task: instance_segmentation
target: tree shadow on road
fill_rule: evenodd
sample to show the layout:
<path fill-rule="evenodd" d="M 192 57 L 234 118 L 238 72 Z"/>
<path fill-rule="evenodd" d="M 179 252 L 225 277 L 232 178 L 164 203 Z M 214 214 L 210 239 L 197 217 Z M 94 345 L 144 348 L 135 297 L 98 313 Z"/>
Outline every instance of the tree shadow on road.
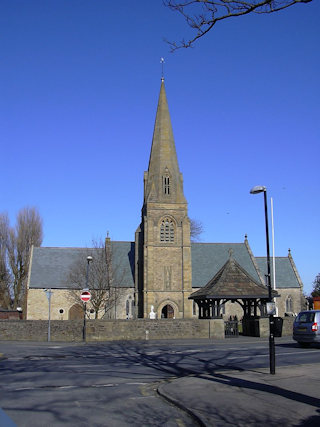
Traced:
<path fill-rule="evenodd" d="M 199 346 L 175 346 L 174 342 L 166 343 L 118 341 L 110 343 L 97 343 L 85 345 L 75 345 L 65 349 L 40 347 L 38 353 L 33 352 L 32 356 L 25 355 L 19 360 L 5 361 L 0 369 L 2 375 L 8 375 L 13 394 L 16 387 L 14 382 L 19 383 L 17 374 L 27 372 L 32 373 L 32 382 L 46 384 L 45 388 L 67 384 L 69 380 L 68 374 L 77 377 L 74 381 L 75 387 L 81 388 L 98 386 L 118 378 L 140 381 L 156 382 L 160 380 L 173 380 L 177 378 L 197 378 L 234 388 L 281 397 L 287 401 L 298 402 L 310 406 L 310 418 L 295 426 L 307 426 L 320 425 L 320 416 L 314 415 L 314 408 L 320 408 L 320 399 L 307 395 L 302 392 L 289 390 L 266 382 L 266 374 L 254 372 L 255 377 L 243 378 L 243 373 L 250 370 L 241 368 L 239 362 L 232 363 L 227 361 L 227 356 L 234 356 L 235 361 L 238 356 L 243 359 L 247 353 L 246 349 L 223 350 L 208 356 Z M 33 407 L 29 408 L 30 412 L 47 411 L 47 403 L 33 402 Z M 66 421 L 60 411 L 63 404 L 63 399 L 59 405 L 53 419 Z M 97 369 L 90 379 L 83 374 L 85 366 Z M 57 374 L 57 381 L 46 375 L 53 372 Z M 246 360 L 254 359 L 259 353 L 259 349 Z M 65 376 L 60 374 L 66 372 Z"/>

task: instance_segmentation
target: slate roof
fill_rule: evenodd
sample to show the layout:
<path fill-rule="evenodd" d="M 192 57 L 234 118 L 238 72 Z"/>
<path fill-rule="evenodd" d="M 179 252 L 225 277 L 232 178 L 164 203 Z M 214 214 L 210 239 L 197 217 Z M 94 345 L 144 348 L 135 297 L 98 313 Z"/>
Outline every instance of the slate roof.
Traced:
<path fill-rule="evenodd" d="M 276 288 L 299 288 L 300 286 L 298 279 L 295 273 L 291 263 L 289 257 L 275 257 L 275 264 Z M 259 269 L 264 277 L 267 273 L 267 257 L 255 257 Z M 273 285 L 273 262 L 272 257 L 270 261 L 271 277 L 271 282 Z"/>
<path fill-rule="evenodd" d="M 232 256 L 237 262 L 257 283 L 261 283 L 256 268 L 245 243 L 191 243 L 192 265 L 192 288 L 203 288 L 218 272 L 229 259 L 229 251 L 231 248 L 233 252 Z M 33 249 L 29 286 L 31 288 L 48 288 L 67 289 L 73 286 L 66 279 L 72 265 L 83 253 L 83 257 L 88 256 L 88 248 L 38 247 Z M 124 287 L 134 287 L 134 242 L 120 242 L 112 241 L 114 256 L 118 269 L 124 277 L 119 280 L 119 286 Z M 276 257 L 276 272 L 277 288 L 299 288 L 299 282 L 291 263 L 289 257 Z M 265 277 L 267 266 L 266 261 L 266 257 L 254 257 L 263 278 Z"/>
<path fill-rule="evenodd" d="M 225 298 L 236 298 L 247 299 L 268 298 L 268 288 L 255 280 L 230 256 L 228 260 L 224 265 L 208 283 L 205 287 L 201 288 L 189 296 L 190 299 Z"/>
<path fill-rule="evenodd" d="M 73 287 L 67 280 L 68 275 L 72 266 L 82 254 L 85 259 L 90 253 L 90 249 L 86 248 L 75 248 L 35 247 L 33 250 L 30 277 L 29 284 L 29 288 L 69 289 Z M 121 280 L 118 280 L 118 286 L 123 287 L 134 287 L 134 242 L 112 242 L 113 261 L 117 267 L 115 275 L 119 272 L 121 275 Z M 115 283 L 117 283 L 117 277 L 115 277 Z"/>
<path fill-rule="evenodd" d="M 192 287 L 195 288 L 204 287 L 217 273 L 227 261 L 229 258 L 229 250 L 232 249 L 233 257 L 238 263 L 253 279 L 259 283 L 261 283 L 261 281 L 245 243 L 192 243 L 191 246 L 192 268 Z"/>

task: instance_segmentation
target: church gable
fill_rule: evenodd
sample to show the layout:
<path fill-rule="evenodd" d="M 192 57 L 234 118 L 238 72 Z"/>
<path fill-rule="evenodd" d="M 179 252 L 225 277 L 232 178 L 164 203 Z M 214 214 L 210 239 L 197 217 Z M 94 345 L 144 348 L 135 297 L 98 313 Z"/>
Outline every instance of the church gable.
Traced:
<path fill-rule="evenodd" d="M 290 261 L 289 257 L 276 257 L 275 260 L 276 284 L 276 288 L 297 288 L 301 287 L 299 280 L 294 270 Z M 255 257 L 256 261 L 260 270 L 265 278 L 267 272 L 267 261 L 266 257 Z M 273 270 L 272 266 L 273 261 L 271 258 L 271 283 L 273 283 Z"/>

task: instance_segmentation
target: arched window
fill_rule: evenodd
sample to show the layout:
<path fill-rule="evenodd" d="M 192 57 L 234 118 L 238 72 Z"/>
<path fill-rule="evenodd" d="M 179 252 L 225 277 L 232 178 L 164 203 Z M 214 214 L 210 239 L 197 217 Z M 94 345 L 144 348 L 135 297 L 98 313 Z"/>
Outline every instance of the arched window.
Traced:
<path fill-rule="evenodd" d="M 291 296 L 288 296 L 286 300 L 286 312 L 293 312 L 293 305 Z"/>
<path fill-rule="evenodd" d="M 163 219 L 160 226 L 160 241 L 163 242 L 174 242 L 174 234 L 175 230 L 174 223 L 171 219 L 167 218 Z"/>

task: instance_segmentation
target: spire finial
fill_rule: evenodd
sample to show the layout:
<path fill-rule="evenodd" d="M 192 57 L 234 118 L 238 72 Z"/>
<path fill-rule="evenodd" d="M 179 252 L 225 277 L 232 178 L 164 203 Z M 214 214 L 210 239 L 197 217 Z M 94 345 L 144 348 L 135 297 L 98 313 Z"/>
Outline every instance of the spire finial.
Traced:
<path fill-rule="evenodd" d="M 162 58 L 161 56 L 160 61 L 162 68 L 161 80 L 163 83 L 164 79 L 164 67 L 165 61 L 163 57 Z"/>
<path fill-rule="evenodd" d="M 228 251 L 229 255 L 229 259 L 232 259 L 233 257 L 233 249 L 231 248 L 230 247 Z"/>

